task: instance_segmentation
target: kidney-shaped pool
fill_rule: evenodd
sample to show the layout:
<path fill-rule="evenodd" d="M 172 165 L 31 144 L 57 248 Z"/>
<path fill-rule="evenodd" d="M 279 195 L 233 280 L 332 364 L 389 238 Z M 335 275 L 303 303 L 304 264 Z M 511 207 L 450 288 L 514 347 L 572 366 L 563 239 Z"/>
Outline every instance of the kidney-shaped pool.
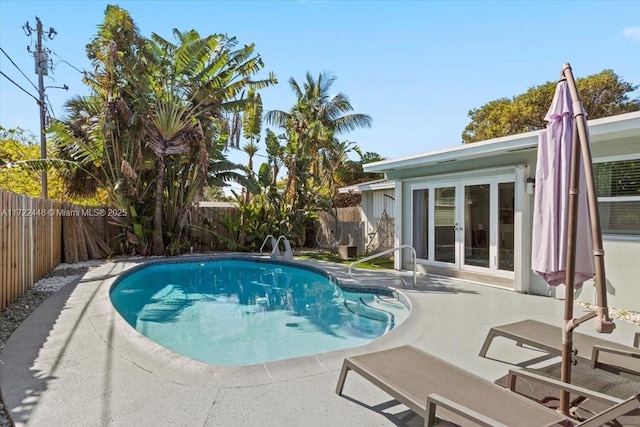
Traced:
<path fill-rule="evenodd" d="M 364 345 L 388 332 L 408 317 L 409 310 L 394 291 L 378 288 L 356 289 L 341 287 L 336 279 L 322 270 L 305 264 L 274 261 L 261 258 L 225 258 L 192 262 L 168 262 L 149 264 L 124 275 L 113 285 L 110 294 L 114 307 L 131 326 L 150 339 L 171 350 L 198 361 L 219 365 L 248 365 L 297 357 Z"/>

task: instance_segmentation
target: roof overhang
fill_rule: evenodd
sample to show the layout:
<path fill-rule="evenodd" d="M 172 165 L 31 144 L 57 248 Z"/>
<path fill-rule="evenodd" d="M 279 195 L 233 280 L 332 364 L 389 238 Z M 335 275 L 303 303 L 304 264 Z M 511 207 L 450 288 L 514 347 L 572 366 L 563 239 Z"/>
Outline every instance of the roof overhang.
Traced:
<path fill-rule="evenodd" d="M 239 204 L 236 202 L 212 201 L 200 201 L 193 204 L 197 207 L 204 208 L 234 208 L 239 207 Z"/>
<path fill-rule="evenodd" d="M 464 162 L 468 170 L 468 161 L 479 162 L 485 167 L 502 166 L 506 158 L 511 164 L 526 163 L 533 157 L 534 161 L 540 130 L 488 140 L 424 153 L 371 163 L 363 165 L 364 172 L 386 173 L 388 179 L 397 171 L 430 167 L 440 171 L 444 165 L 449 169 L 456 169 L 456 163 Z M 640 152 L 640 111 L 587 121 L 591 145 L 599 142 L 627 138 L 638 138 Z"/>
<path fill-rule="evenodd" d="M 366 182 L 361 183 L 343 187 L 339 188 L 338 191 L 340 194 L 344 194 L 361 193 L 364 191 L 369 191 L 391 189 L 395 189 L 395 184 L 393 181 L 383 180 L 378 180 Z"/>

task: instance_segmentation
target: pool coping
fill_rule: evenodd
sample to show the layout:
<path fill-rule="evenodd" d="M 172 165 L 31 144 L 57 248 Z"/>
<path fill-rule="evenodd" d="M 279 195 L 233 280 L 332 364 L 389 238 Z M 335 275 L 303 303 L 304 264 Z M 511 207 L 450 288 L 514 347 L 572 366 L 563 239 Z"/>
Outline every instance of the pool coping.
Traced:
<path fill-rule="evenodd" d="M 410 338 L 412 318 L 417 319 L 421 313 L 415 313 L 409 298 L 398 289 L 390 286 L 359 285 L 356 281 L 324 271 L 314 264 L 303 261 L 288 261 L 276 260 L 278 264 L 288 265 L 326 274 L 336 280 L 341 288 L 362 289 L 358 291 L 387 290 L 397 293 L 410 312 L 407 318 L 397 327 L 373 341 L 362 346 L 257 364 L 240 366 L 217 365 L 200 362 L 177 353 L 155 342 L 141 334 L 120 315 L 111 302 L 109 293 L 119 279 L 149 265 L 178 262 L 183 263 L 233 259 L 261 259 L 268 262 L 267 257 L 222 254 L 213 256 L 200 256 L 173 258 L 158 258 L 142 260 L 121 261 L 122 268 L 118 274 L 104 279 L 103 268 L 110 269 L 109 265 L 101 267 L 87 274 L 82 286 L 87 292 L 91 286 L 96 297 L 87 298 L 86 313 L 93 329 L 105 343 L 121 356 L 140 368 L 174 383 L 198 387 L 215 385 L 221 387 L 249 387 L 281 382 L 324 373 L 339 369 L 345 357 L 390 347 L 399 340 L 405 341 Z M 390 274 L 382 271 L 379 274 Z M 90 280 L 95 276 L 97 280 Z"/>
<path fill-rule="evenodd" d="M 141 336 L 115 311 L 107 294 L 110 284 L 122 272 L 146 260 L 130 259 L 105 264 L 50 296 L 13 333 L 0 354 L 0 388 L 6 409 L 16 426 L 103 425 L 291 426 L 310 425 L 377 426 L 398 425 L 414 415 L 403 406 L 389 401 L 389 396 L 357 375 L 350 375 L 342 397 L 334 393 L 344 357 L 409 344 L 490 381 L 503 377 L 509 368 L 540 357 L 540 351 L 518 346 L 507 340 L 496 340 L 486 358 L 477 355 L 489 328 L 527 318 L 553 323 L 562 318 L 564 301 L 528 295 L 432 275 L 420 275 L 416 288 L 397 289 L 413 304 L 410 316 L 392 332 L 364 346 L 300 358 L 243 367 L 217 367 L 187 360 Z M 364 283 L 397 283 L 396 274 L 411 278 L 412 272 L 357 270 L 356 278 Z M 309 262 L 326 270 L 347 283 L 353 283 L 345 265 L 315 261 Z M 637 326 L 620 322 L 610 339 L 624 344 L 629 342 Z M 593 328 L 585 327 L 581 332 L 597 335 Z"/>

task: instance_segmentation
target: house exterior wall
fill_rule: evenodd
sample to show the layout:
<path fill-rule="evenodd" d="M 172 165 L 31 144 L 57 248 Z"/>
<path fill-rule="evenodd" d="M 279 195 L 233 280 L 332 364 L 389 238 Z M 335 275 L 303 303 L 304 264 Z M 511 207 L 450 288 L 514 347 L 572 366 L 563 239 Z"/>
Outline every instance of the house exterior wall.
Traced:
<path fill-rule="evenodd" d="M 608 295 L 608 303 L 610 307 L 623 308 L 634 311 L 640 311 L 640 241 L 640 237 L 605 235 L 602 236 L 605 253 L 605 267 Z M 516 192 L 514 257 L 516 261 L 512 288 L 519 292 L 564 298 L 564 286 L 549 288 L 541 278 L 531 271 L 531 257 L 533 205 L 533 195 L 526 194 L 525 177 L 522 167 L 513 169 Z M 426 183 L 430 184 L 449 179 L 449 176 L 437 176 L 403 181 L 398 187 L 402 208 L 401 220 L 397 227 L 398 239 L 396 246 L 403 244 L 412 244 L 412 191 L 416 184 Z M 594 303 L 595 293 L 592 281 L 588 281 L 577 293 L 576 301 L 587 303 Z M 402 255 L 402 259 L 396 268 L 412 269 L 410 250 L 405 250 Z M 418 261 L 418 272 L 427 273 L 432 269 L 428 262 Z M 491 176 L 496 171 L 478 171 L 465 177 Z M 483 281 L 478 276 L 468 277 L 473 280 Z M 491 277 L 486 277 L 486 283 L 491 284 Z"/>
<path fill-rule="evenodd" d="M 381 222 L 384 211 L 390 220 L 394 220 L 395 210 L 395 193 L 394 189 L 377 189 L 370 191 L 366 191 L 362 193 L 362 200 L 361 204 L 362 214 L 362 219 L 365 224 L 365 239 L 368 247 L 378 246 L 380 238 L 376 234 Z M 393 244 L 389 241 L 389 245 Z"/>
<path fill-rule="evenodd" d="M 640 311 L 640 264 L 640 238 L 621 238 L 617 236 L 611 236 L 603 235 L 603 244 L 605 255 L 605 270 L 608 306 L 633 311 Z M 532 293 L 564 298 L 566 288 L 562 285 L 550 289 L 543 280 L 532 273 Z M 585 282 L 576 292 L 576 301 L 595 305 L 596 301 L 595 286 L 593 280 Z"/>
<path fill-rule="evenodd" d="M 506 150 L 489 158 L 476 159 L 475 154 L 456 153 L 455 162 L 437 161 L 441 153 L 434 153 L 435 160 L 428 166 L 419 166 L 413 163 L 406 165 L 389 165 L 386 171 L 387 179 L 395 182 L 396 214 L 396 237 L 395 246 L 412 243 L 413 189 L 420 185 L 428 185 L 436 183 L 479 179 L 511 173 L 515 186 L 514 227 L 514 275 L 510 282 L 503 282 L 499 284 L 520 292 L 564 298 L 564 287 L 549 288 L 545 282 L 531 271 L 531 247 L 532 243 L 533 195 L 526 192 L 526 179 L 535 175 L 537 135 L 525 134 L 519 140 L 523 143 L 514 150 Z M 604 234 L 605 266 L 608 294 L 608 306 L 640 312 L 640 235 L 610 235 Z M 635 159 L 640 159 L 640 117 L 636 112 L 623 118 L 625 130 L 618 130 L 616 121 L 606 119 L 600 122 L 600 127 L 592 134 L 591 151 L 594 162 L 619 156 L 631 156 Z M 494 285 L 501 278 L 490 275 L 476 274 L 464 276 L 465 272 L 449 271 L 445 274 Z M 576 293 L 577 301 L 594 303 L 594 285 L 587 281 Z M 410 251 L 406 249 L 396 260 L 396 268 L 413 269 Z M 439 274 L 444 270 L 424 261 L 419 261 L 418 271 L 423 273 L 432 272 Z M 468 149 L 476 151 L 476 146 Z M 371 169 L 377 172 L 383 169 Z M 531 140 L 533 145 L 527 147 Z"/>

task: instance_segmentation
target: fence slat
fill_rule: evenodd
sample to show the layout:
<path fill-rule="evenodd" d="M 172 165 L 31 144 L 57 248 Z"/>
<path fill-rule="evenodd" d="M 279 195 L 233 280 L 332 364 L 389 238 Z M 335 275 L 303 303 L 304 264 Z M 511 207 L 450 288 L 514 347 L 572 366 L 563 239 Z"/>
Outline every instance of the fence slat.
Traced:
<path fill-rule="evenodd" d="M 61 218 L 51 215 L 49 209 L 59 207 L 59 203 L 33 198 L 0 189 L 0 311 L 17 300 L 22 294 L 31 289 L 34 284 L 61 262 L 60 239 L 60 233 L 54 230 L 60 230 L 61 224 Z"/>
<path fill-rule="evenodd" d="M 92 215 L 96 208 L 22 196 L 0 189 L 0 311 L 4 309 L 61 262 L 71 263 L 116 254 L 114 239 L 122 230 L 103 215 Z M 226 227 L 228 223 L 225 219 L 238 214 L 238 208 L 195 208 L 191 210 L 187 233 L 194 251 L 223 251 L 231 249 L 229 243 L 235 241 L 234 232 Z M 358 254 L 362 254 L 367 248 L 360 207 L 338 209 L 338 220 L 326 214 L 319 215 L 327 247 L 342 244 L 358 247 Z M 335 241 L 340 236 L 340 242 Z"/>
<path fill-rule="evenodd" d="M 7 260 L 8 254 L 8 229 L 9 221 L 7 207 L 8 209 L 8 195 L 2 191 L 0 194 L 0 201 L 2 205 L 0 207 L 0 281 L 0 310 L 4 310 L 7 305 L 8 295 L 8 264 Z"/>

